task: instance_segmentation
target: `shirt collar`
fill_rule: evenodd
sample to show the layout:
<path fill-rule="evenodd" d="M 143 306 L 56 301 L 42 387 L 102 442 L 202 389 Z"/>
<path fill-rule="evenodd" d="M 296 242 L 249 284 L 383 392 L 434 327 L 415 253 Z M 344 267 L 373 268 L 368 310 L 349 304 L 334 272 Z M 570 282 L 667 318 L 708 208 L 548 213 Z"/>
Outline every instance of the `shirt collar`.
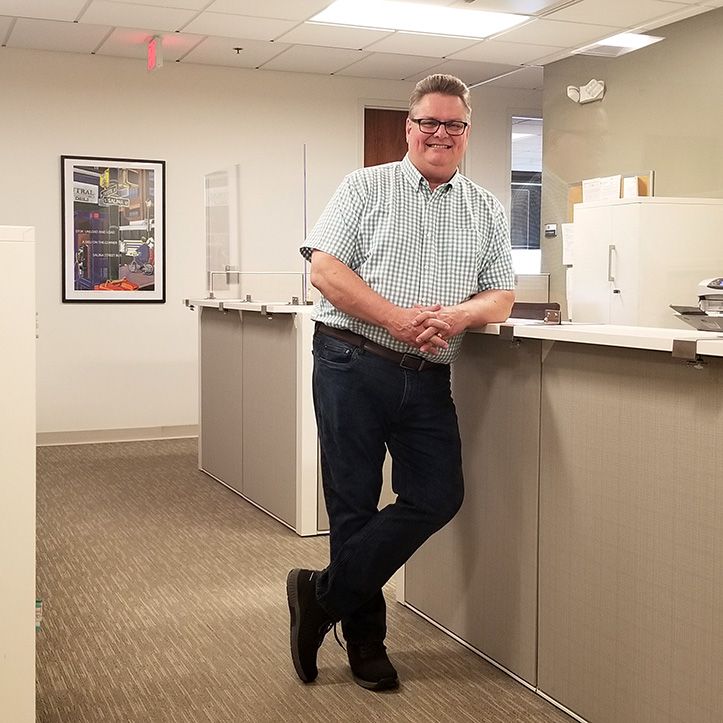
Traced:
<path fill-rule="evenodd" d="M 401 162 L 402 172 L 407 180 L 411 183 L 415 190 L 419 189 L 421 183 L 428 183 L 409 158 L 407 153 Z M 445 188 L 445 192 L 451 189 L 459 183 L 460 175 L 457 169 L 450 180 L 440 186 Z"/>

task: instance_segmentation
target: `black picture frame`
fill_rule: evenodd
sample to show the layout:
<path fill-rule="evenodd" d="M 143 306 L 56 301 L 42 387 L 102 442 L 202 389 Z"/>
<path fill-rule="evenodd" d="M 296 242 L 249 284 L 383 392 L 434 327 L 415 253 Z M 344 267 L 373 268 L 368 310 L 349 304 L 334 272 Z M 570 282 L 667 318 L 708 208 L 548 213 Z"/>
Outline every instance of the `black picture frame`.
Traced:
<path fill-rule="evenodd" d="M 166 244 L 165 239 L 165 161 L 87 156 L 61 155 L 62 259 L 62 301 L 69 303 L 82 302 L 105 303 L 165 303 Z"/>

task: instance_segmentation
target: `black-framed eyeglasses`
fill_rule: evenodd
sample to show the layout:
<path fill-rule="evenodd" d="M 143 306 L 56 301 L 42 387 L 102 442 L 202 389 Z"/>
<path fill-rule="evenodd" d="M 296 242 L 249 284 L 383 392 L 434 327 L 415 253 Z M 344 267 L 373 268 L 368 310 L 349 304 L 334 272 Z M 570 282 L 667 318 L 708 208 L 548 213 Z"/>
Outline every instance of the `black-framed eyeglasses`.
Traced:
<path fill-rule="evenodd" d="M 452 136 L 458 136 L 463 134 L 469 125 L 467 122 L 457 120 L 443 121 L 431 118 L 423 118 L 419 119 L 409 118 L 413 122 L 417 124 L 421 132 L 427 134 L 434 134 L 442 124 L 445 128 L 447 133 Z"/>

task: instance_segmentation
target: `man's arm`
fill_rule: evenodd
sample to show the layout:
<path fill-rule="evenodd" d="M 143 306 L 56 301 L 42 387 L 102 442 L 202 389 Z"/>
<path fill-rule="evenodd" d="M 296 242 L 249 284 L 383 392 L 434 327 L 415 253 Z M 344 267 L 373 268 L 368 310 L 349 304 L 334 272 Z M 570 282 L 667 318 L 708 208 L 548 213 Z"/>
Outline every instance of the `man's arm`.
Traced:
<path fill-rule="evenodd" d="M 450 327 L 445 320 L 435 319 L 442 307 L 439 305 L 424 307 L 403 308 L 393 304 L 373 290 L 352 270 L 334 256 L 318 250 L 314 250 L 311 259 L 311 282 L 334 307 L 361 320 L 384 328 L 396 339 L 418 348 L 425 343 L 429 348 L 424 351 L 436 352 L 440 348 L 446 348 L 447 343 L 437 336 L 431 343 L 427 337 L 421 342 L 417 341 L 421 324 L 428 322 L 432 330 L 448 332 Z M 429 336 L 435 333 L 430 331 Z"/>

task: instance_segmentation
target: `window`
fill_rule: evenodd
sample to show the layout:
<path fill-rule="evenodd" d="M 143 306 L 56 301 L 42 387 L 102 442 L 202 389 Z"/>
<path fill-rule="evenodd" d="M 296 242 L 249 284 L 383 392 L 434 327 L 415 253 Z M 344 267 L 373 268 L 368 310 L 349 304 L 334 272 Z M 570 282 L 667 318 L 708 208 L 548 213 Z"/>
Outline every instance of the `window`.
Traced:
<path fill-rule="evenodd" d="M 510 230 L 513 249 L 536 250 L 540 247 L 541 191 L 542 183 L 542 118 L 512 117 L 512 153 Z"/>

